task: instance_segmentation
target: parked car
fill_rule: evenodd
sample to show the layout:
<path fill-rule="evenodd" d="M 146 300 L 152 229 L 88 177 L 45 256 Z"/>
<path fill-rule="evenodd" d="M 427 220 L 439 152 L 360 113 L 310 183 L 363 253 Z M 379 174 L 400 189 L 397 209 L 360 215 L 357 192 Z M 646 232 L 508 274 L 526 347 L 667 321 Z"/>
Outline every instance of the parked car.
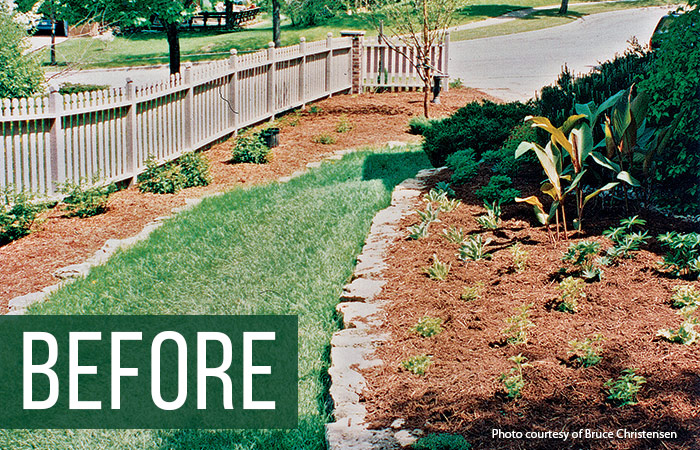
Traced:
<path fill-rule="evenodd" d="M 653 33 L 649 44 L 651 49 L 655 49 L 659 48 L 661 42 L 664 38 L 664 35 L 667 33 L 670 26 L 681 14 L 680 12 L 671 12 L 667 14 L 660 19 Z"/>
<path fill-rule="evenodd" d="M 52 23 L 50 19 L 44 18 L 37 23 L 34 29 L 34 35 L 51 35 Z M 55 21 L 55 36 L 66 37 L 68 30 L 68 25 L 66 21 Z"/>

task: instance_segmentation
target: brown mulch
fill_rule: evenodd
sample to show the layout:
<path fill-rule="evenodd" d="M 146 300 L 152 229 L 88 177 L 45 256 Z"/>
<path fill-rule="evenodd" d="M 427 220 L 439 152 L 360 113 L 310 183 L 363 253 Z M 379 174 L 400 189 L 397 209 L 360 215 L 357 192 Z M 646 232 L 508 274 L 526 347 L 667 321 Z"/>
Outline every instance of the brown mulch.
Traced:
<path fill-rule="evenodd" d="M 308 162 L 317 161 L 339 149 L 376 145 L 391 141 L 416 141 L 418 137 L 407 134 L 409 117 L 422 115 L 422 94 L 417 92 L 367 94 L 358 96 L 340 95 L 316 103 L 319 113 L 292 113 L 280 119 L 280 146 L 274 149 L 272 161 L 267 165 L 229 164 L 231 141 L 216 144 L 204 152 L 211 162 L 213 182 L 210 186 L 185 190 L 173 195 L 142 194 L 134 186 L 111 195 L 108 212 L 92 218 L 68 218 L 58 209 L 49 211 L 41 216 L 30 235 L 0 248 L 0 313 L 7 312 L 7 302 L 16 296 L 34 292 L 58 282 L 51 272 L 67 265 L 83 262 L 109 239 L 121 239 L 135 235 L 149 222 L 160 216 L 169 215 L 172 208 L 183 205 L 186 199 L 240 186 L 267 182 L 303 169 Z M 441 95 L 442 105 L 431 105 L 431 115 L 435 117 L 448 115 L 468 102 L 490 97 L 478 91 L 470 89 L 455 89 Z M 341 115 L 345 115 L 354 127 L 350 132 L 336 133 L 335 129 Z M 331 134 L 337 139 L 336 143 L 325 145 L 312 142 L 311 138 L 319 134 Z"/>
<path fill-rule="evenodd" d="M 556 311 L 560 267 L 567 267 L 560 259 L 570 240 L 552 244 L 543 228 L 535 225 L 532 210 L 527 205 L 504 206 L 502 228 L 493 232 L 480 230 L 475 218 L 484 213 L 483 205 L 467 188 L 456 192 L 464 203 L 452 213 L 441 213 L 441 222 L 431 225 L 430 236 L 419 241 L 401 240 L 391 248 L 381 300 L 386 300 L 383 331 L 391 336 L 376 352 L 384 364 L 364 371 L 368 384 L 363 398 L 373 428 L 388 427 L 396 419 L 406 419 L 405 429 L 422 429 L 428 433 L 458 433 L 477 449 L 616 449 L 635 450 L 658 449 L 700 449 L 700 345 L 686 346 L 663 341 L 655 336 L 659 329 L 677 328 L 682 320 L 669 303 L 673 286 L 692 283 L 700 290 L 700 282 L 675 279 L 659 271 L 662 252 L 656 243 L 647 245 L 631 259 L 605 269 L 604 280 L 586 285 L 586 296 L 575 314 Z M 510 431 L 577 431 L 584 428 L 603 433 L 617 430 L 678 432 L 678 439 L 576 439 L 510 439 L 492 437 L 493 430 Z M 440 233 L 449 225 L 463 228 L 468 233 L 494 238 L 488 248 L 494 258 L 466 264 L 457 259 L 458 245 L 449 243 Z M 607 402 L 604 382 L 630 367 L 647 379 L 638 397 L 639 404 L 620 408 Z M 602 362 L 590 368 L 577 368 L 567 352 L 571 339 L 582 340 L 597 333 L 604 335 Z M 516 308 L 531 303 L 530 319 L 536 326 L 529 329 L 529 342 L 523 346 L 507 345 L 502 330 L 507 327 L 505 319 L 516 314 Z M 514 366 L 507 358 L 523 353 L 531 366 L 524 369 L 526 384 L 519 399 L 509 400 L 498 377 Z M 624 212 L 608 216 L 588 210 L 586 235 L 571 239 L 594 239 L 606 248 L 612 244 L 599 234 L 605 229 L 617 224 Z M 668 230 L 697 231 L 698 225 L 677 222 L 643 211 L 651 237 Z M 426 339 L 408 330 L 423 316 L 444 318 L 442 333 Z M 432 363 L 424 376 L 417 376 L 399 368 L 402 361 L 419 354 L 432 355 Z M 453 265 L 446 281 L 432 281 L 422 271 L 432 263 L 433 255 Z M 509 247 L 518 241 L 529 253 L 529 265 L 523 273 L 515 273 Z M 484 283 L 481 298 L 468 302 L 459 299 L 464 286 Z M 415 215 L 402 221 L 402 228 L 419 222 Z M 519 185 L 523 191 L 537 191 L 536 185 Z M 479 181 L 484 183 L 490 174 L 483 172 Z"/>

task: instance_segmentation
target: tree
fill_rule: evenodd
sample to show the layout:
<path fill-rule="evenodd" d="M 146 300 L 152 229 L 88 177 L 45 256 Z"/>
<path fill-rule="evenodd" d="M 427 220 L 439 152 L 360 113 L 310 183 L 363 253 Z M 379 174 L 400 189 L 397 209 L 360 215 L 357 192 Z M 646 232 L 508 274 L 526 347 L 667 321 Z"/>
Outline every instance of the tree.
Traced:
<path fill-rule="evenodd" d="M 28 47 L 26 30 L 30 23 L 31 19 L 27 19 L 26 15 L 17 14 L 13 3 L 0 2 L 0 98 L 23 97 L 31 96 L 38 91 L 43 81 L 43 72 L 35 55 L 26 52 Z"/>
<path fill-rule="evenodd" d="M 559 11 L 558 12 L 559 15 L 563 15 L 567 14 L 568 10 L 568 0 L 562 0 Z"/>
<path fill-rule="evenodd" d="M 432 47 L 444 41 L 446 32 L 452 21 L 458 5 L 457 0 L 408 0 L 404 2 L 390 3 L 382 8 L 381 12 L 387 20 L 383 27 L 376 12 L 371 15 L 377 29 L 386 27 L 393 39 L 384 39 L 383 42 L 391 49 L 399 53 L 414 65 L 423 83 L 424 95 L 423 105 L 425 118 L 429 117 L 429 96 L 436 68 L 432 66 L 430 56 Z M 397 46 L 395 41 L 415 49 L 416 55 L 415 59 L 410 57 Z"/>
<path fill-rule="evenodd" d="M 273 41 L 276 47 L 281 47 L 281 42 L 280 19 L 280 6 L 281 8 L 280 0 L 272 0 L 272 14 L 273 36 Z"/>

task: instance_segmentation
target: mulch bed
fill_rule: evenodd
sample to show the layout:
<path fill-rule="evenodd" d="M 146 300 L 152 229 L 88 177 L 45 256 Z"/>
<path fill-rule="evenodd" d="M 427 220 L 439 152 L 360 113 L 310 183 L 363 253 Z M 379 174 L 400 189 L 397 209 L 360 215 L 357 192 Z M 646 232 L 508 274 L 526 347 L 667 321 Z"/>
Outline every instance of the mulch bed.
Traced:
<path fill-rule="evenodd" d="M 692 283 L 700 290 L 700 282 L 675 279 L 659 271 L 662 250 L 654 241 L 620 265 L 606 268 L 603 280 L 585 285 L 586 298 L 579 303 L 579 312 L 572 314 L 553 309 L 560 294 L 557 289 L 562 254 L 571 242 L 584 238 L 600 241 L 605 249 L 612 244 L 600 234 L 626 216 L 624 209 L 597 214 L 592 207 L 587 212 L 586 234 L 552 244 L 544 228 L 537 225 L 529 205 L 504 206 L 502 227 L 494 232 L 481 230 L 475 219 L 486 211 L 469 189 L 456 190 L 463 203 L 453 212 L 440 214 L 441 222 L 430 225 L 430 236 L 420 240 L 400 240 L 390 251 L 381 300 L 386 300 L 384 331 L 392 336 L 377 351 L 383 365 L 364 371 L 368 384 L 363 397 L 373 429 L 387 427 L 396 419 L 406 419 L 403 428 L 461 434 L 477 449 L 700 449 L 700 345 L 687 346 L 665 342 L 655 336 L 659 329 L 678 328 L 682 320 L 670 303 L 673 286 Z M 510 431 L 577 431 L 584 428 L 603 433 L 617 430 L 678 432 L 678 439 L 568 439 L 511 439 L 492 437 L 493 430 Z M 494 258 L 466 264 L 457 259 L 458 244 L 449 243 L 441 234 L 448 225 L 460 227 L 467 233 L 494 238 L 488 248 Z M 606 401 L 605 381 L 617 378 L 627 367 L 646 377 L 637 405 L 619 408 Z M 604 335 L 602 361 L 591 368 L 576 367 L 567 353 L 569 340 L 586 338 L 597 333 Z M 516 308 L 531 303 L 529 343 L 517 346 L 507 345 L 502 331 L 507 325 L 505 319 L 516 314 Z M 514 366 L 507 358 L 523 353 L 532 366 L 524 369 L 525 385 L 520 399 L 508 399 L 499 376 Z M 698 224 L 678 222 L 641 210 L 651 237 L 668 230 L 697 231 Z M 423 316 L 444 318 L 442 333 L 426 339 L 408 330 Z M 399 368 L 402 361 L 419 354 L 432 355 L 432 364 L 422 377 Z M 447 281 L 432 281 L 422 271 L 432 263 L 433 255 L 452 264 Z M 515 273 L 509 247 L 518 241 L 529 253 L 529 265 L 523 273 Z M 483 282 L 482 298 L 467 302 L 459 298 L 465 286 Z M 519 178 L 515 186 L 526 192 L 535 192 L 538 185 Z M 420 221 L 416 215 L 402 221 L 404 228 Z M 490 174 L 483 171 L 475 185 L 484 184 Z M 539 173 L 531 173 L 530 179 L 539 181 Z"/>
<path fill-rule="evenodd" d="M 141 194 L 135 186 L 118 192 L 110 196 L 109 209 L 105 214 L 86 219 L 68 218 L 58 209 L 48 211 L 39 218 L 30 235 L 0 248 L 0 313 L 7 312 L 7 302 L 16 296 L 36 291 L 58 282 L 51 272 L 67 265 L 83 262 L 109 239 L 121 239 L 135 235 L 148 223 L 159 216 L 169 215 L 173 208 L 184 204 L 186 199 L 243 186 L 267 182 L 303 169 L 308 162 L 317 161 L 339 149 L 376 145 L 391 141 L 417 141 L 417 137 L 407 133 L 409 117 L 422 115 L 422 94 L 417 92 L 368 94 L 358 96 L 340 95 L 315 103 L 320 112 L 315 114 L 300 113 L 297 120 L 293 114 L 281 119 L 280 146 L 275 148 L 272 161 L 267 165 L 231 164 L 231 141 L 216 144 L 204 152 L 210 161 L 214 182 L 208 187 L 186 189 L 174 195 Z M 431 115 L 438 117 L 448 115 L 468 102 L 485 98 L 493 99 L 478 91 L 470 89 L 455 89 L 441 95 L 442 105 L 432 105 Z M 350 132 L 336 134 L 335 129 L 341 115 L 346 115 L 353 127 Z M 312 137 L 322 133 L 334 135 L 337 143 L 325 145 L 312 142 Z"/>

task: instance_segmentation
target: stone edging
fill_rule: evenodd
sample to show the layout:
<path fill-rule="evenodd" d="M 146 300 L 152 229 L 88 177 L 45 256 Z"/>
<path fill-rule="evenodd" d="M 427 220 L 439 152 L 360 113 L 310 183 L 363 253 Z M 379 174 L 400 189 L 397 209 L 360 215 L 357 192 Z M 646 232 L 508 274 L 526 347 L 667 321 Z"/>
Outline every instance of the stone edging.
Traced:
<path fill-rule="evenodd" d="M 383 321 L 382 309 L 383 303 L 378 297 L 386 281 L 382 275 L 387 266 L 385 258 L 391 245 L 404 235 L 398 228 L 399 221 L 410 214 L 415 209 L 421 192 L 427 188 L 426 180 L 439 172 L 443 169 L 420 170 L 415 178 L 406 180 L 397 186 L 392 195 L 391 205 L 376 215 L 355 269 L 352 282 L 347 284 L 336 308 L 342 317 L 344 329 L 335 333 L 331 341 L 330 394 L 333 400 L 335 422 L 326 425 L 326 435 L 330 450 L 398 449 L 412 444 L 423 431 L 402 429 L 403 420 L 396 420 L 390 429 L 369 430 L 365 421 L 367 412 L 360 400 L 366 381 L 359 370 L 379 365 L 383 362 L 374 358 L 374 349 L 389 337 L 376 329 Z"/>
<path fill-rule="evenodd" d="M 171 209 L 171 215 L 158 217 L 144 227 L 137 235 L 123 239 L 110 239 L 98 250 L 83 263 L 75 264 L 60 268 L 51 274 L 61 280 L 59 283 L 46 287 L 39 291 L 15 297 L 8 301 L 8 315 L 22 315 L 30 305 L 45 300 L 48 295 L 79 278 L 87 276 L 92 268 L 104 264 L 118 250 L 128 248 L 141 241 L 147 239 L 150 234 L 161 226 L 165 220 L 169 219 L 181 212 L 192 209 L 205 198 L 218 196 L 224 193 L 220 192 L 196 198 L 185 199 L 185 205 Z M 284 183 L 304 174 L 310 169 L 320 167 L 324 160 L 340 160 L 346 154 L 354 152 L 354 148 L 337 151 L 320 161 L 307 163 L 305 169 L 297 171 L 289 176 L 278 178 L 277 182 Z M 408 144 L 401 142 L 388 142 L 385 146 L 404 146 Z"/>

